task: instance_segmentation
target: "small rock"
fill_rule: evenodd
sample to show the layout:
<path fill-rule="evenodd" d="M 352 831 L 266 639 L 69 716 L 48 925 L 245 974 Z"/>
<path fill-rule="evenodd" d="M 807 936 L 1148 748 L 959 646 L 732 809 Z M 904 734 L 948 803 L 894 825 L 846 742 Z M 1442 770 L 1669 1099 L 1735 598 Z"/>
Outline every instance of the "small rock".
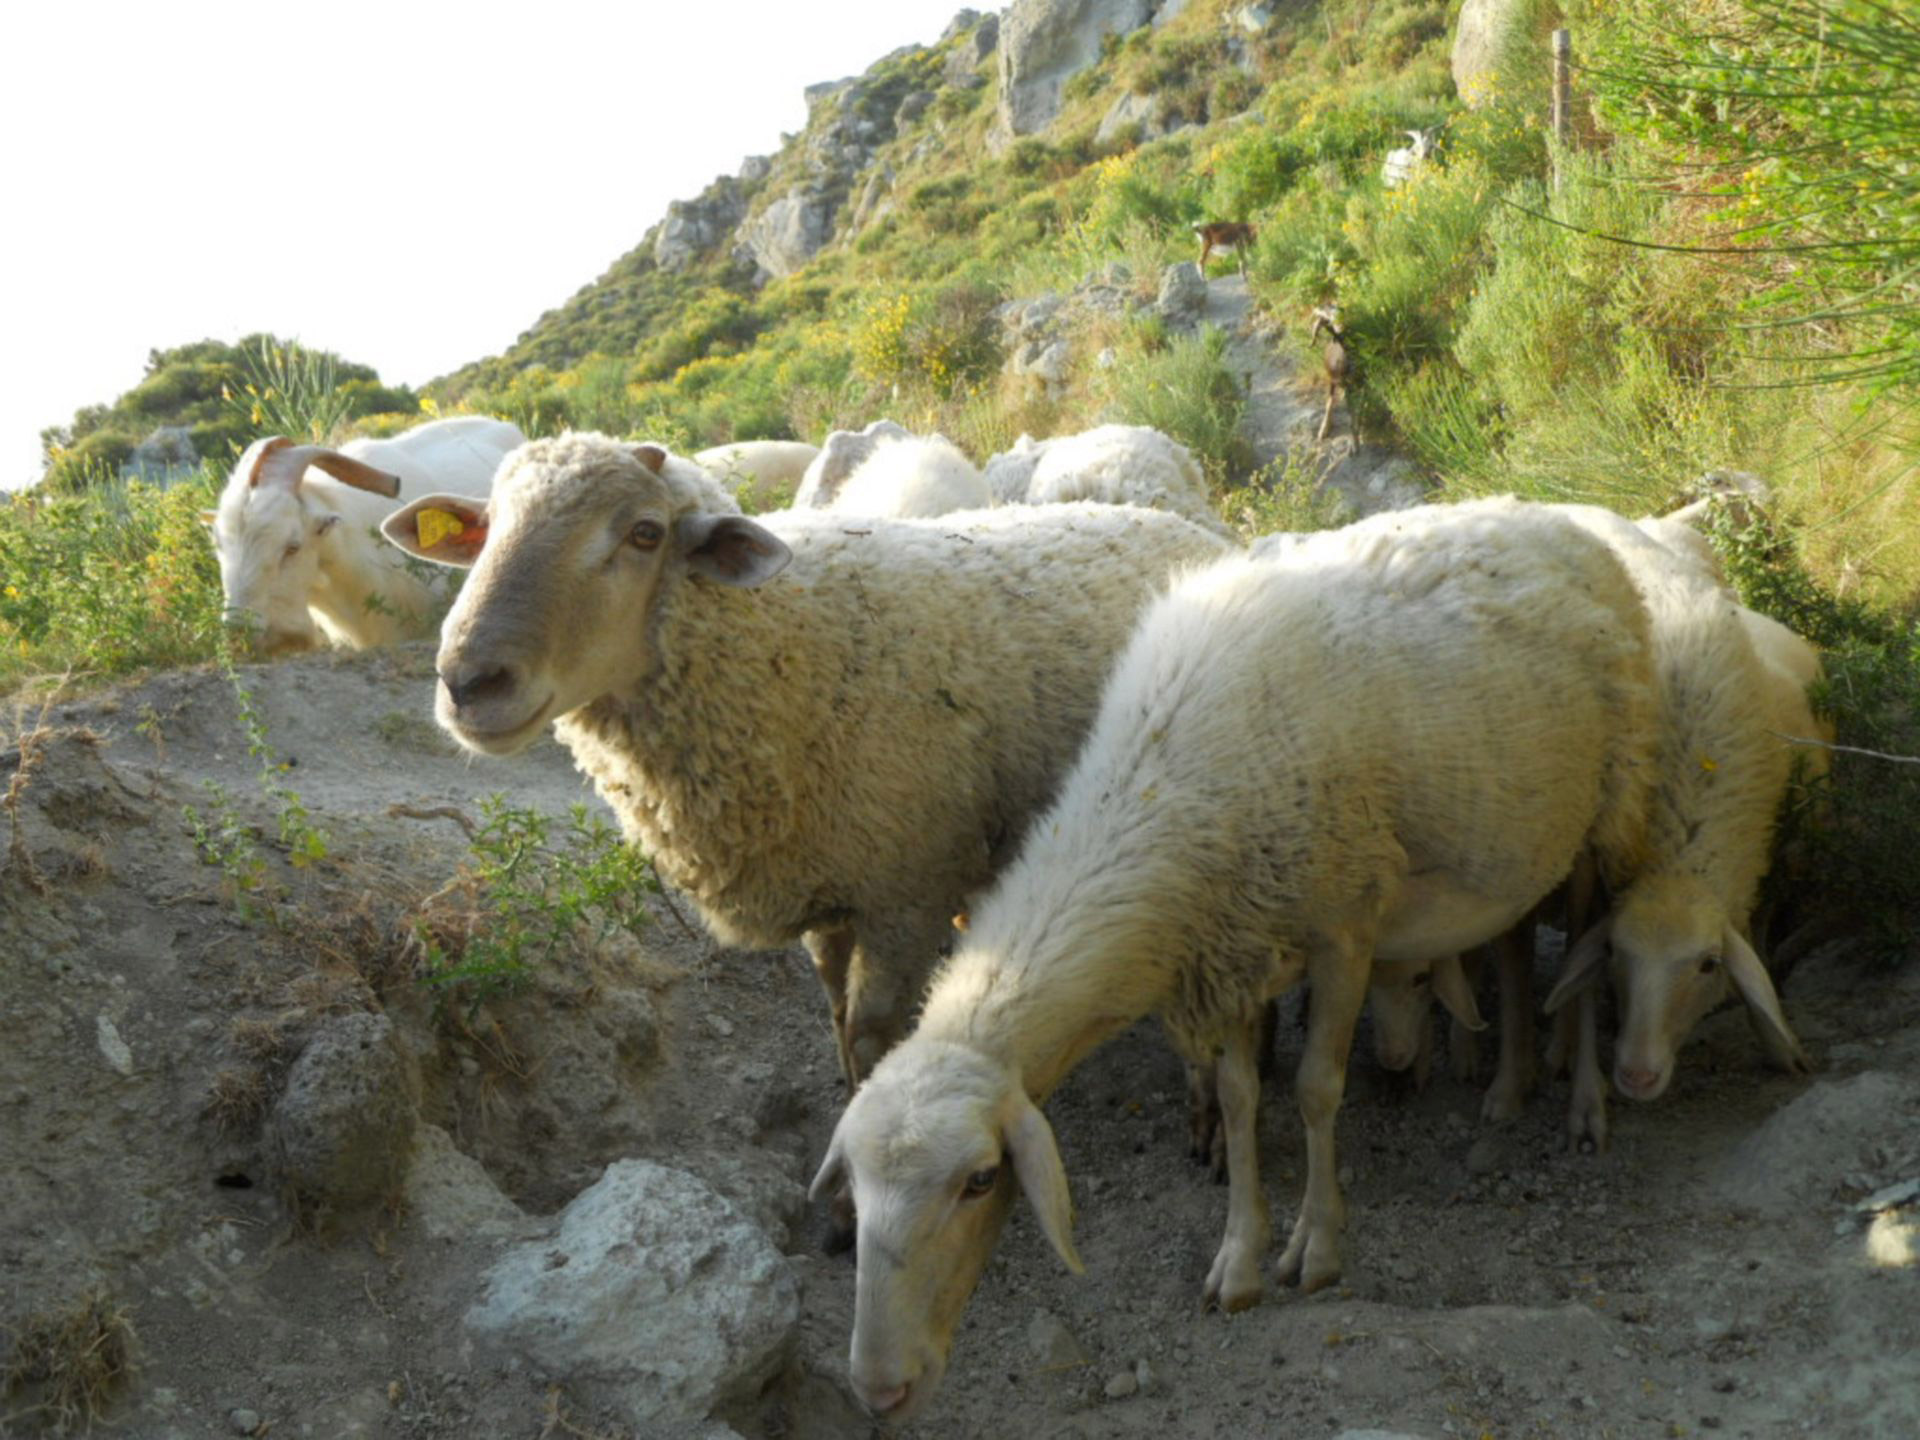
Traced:
<path fill-rule="evenodd" d="M 376 1200 L 389 1193 L 404 1173 L 417 1122 L 412 1071 L 386 1014 L 357 1013 L 323 1020 L 292 1068 L 269 1121 L 269 1132 L 284 1178 L 311 1199 L 344 1208 Z"/>
<path fill-rule="evenodd" d="M 1117 1400 L 1131 1397 L 1137 1393 L 1139 1386 L 1137 1378 L 1131 1370 L 1118 1372 L 1107 1380 L 1103 1388 L 1107 1398 Z"/>
<path fill-rule="evenodd" d="M 1207 282 L 1194 262 L 1189 261 L 1165 267 L 1155 307 L 1163 317 L 1171 323 L 1182 324 L 1197 316 L 1206 304 Z"/>
<path fill-rule="evenodd" d="M 1486 1176 L 1494 1171 L 1498 1162 L 1498 1151 L 1494 1140 L 1482 1136 L 1470 1146 L 1466 1156 L 1465 1163 L 1469 1174 L 1475 1176 Z"/>
<path fill-rule="evenodd" d="M 459 1068 L 463 1077 L 472 1078 L 478 1076 L 481 1069 L 479 1062 L 472 1056 L 461 1056 L 459 1060 Z"/>
<path fill-rule="evenodd" d="M 1158 1376 L 1146 1358 L 1137 1359 L 1134 1369 L 1134 1375 L 1140 1393 L 1149 1393 L 1154 1389 Z"/>
<path fill-rule="evenodd" d="M 1336 1181 L 1343 1190 L 1350 1188 L 1354 1182 L 1354 1171 L 1350 1165 L 1341 1165 L 1336 1172 Z"/>
<path fill-rule="evenodd" d="M 1072 1368 L 1088 1364 L 1092 1358 L 1064 1323 L 1050 1312 L 1042 1310 L 1035 1313 L 1027 1328 L 1027 1338 L 1029 1349 L 1043 1371 Z"/>
<path fill-rule="evenodd" d="M 708 1015 L 707 1020 L 708 1025 L 717 1036 L 724 1039 L 732 1036 L 734 1032 L 734 1027 L 732 1023 L 720 1015 Z"/>
<path fill-rule="evenodd" d="M 1864 1214 L 1873 1213 L 1902 1207 L 1920 1198 L 1920 1178 L 1914 1178 L 1887 1186 L 1869 1195 L 1854 1207 L 1857 1212 Z"/>
<path fill-rule="evenodd" d="M 262 1422 L 258 1413 L 246 1408 L 235 1408 L 229 1412 L 227 1419 L 229 1428 L 235 1435 L 252 1436 L 258 1431 Z"/>
<path fill-rule="evenodd" d="M 97 1017 L 96 1032 L 98 1048 L 110 1067 L 123 1076 L 132 1077 L 134 1066 L 133 1058 L 130 1048 L 120 1035 L 114 1022 L 103 1012 Z"/>

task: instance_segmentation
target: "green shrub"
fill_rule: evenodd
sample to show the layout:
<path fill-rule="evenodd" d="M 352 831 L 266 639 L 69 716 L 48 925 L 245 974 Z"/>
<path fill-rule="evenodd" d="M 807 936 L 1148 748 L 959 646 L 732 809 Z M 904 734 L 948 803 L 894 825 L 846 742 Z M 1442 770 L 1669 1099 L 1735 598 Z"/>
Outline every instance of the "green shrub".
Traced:
<path fill-rule="evenodd" d="M 1192 449 L 1216 489 L 1247 467 L 1248 451 L 1238 425 L 1246 403 L 1241 377 L 1230 371 L 1225 358 L 1227 335 L 1208 325 L 1196 336 L 1174 339 L 1164 350 L 1106 372 L 1107 411 L 1116 422 L 1157 427 Z"/>

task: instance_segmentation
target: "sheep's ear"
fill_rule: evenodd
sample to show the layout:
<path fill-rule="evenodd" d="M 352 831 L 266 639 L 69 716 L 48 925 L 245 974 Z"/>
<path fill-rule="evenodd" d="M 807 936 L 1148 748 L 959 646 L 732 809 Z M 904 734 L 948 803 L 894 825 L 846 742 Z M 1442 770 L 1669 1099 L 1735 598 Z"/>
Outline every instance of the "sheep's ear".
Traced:
<path fill-rule="evenodd" d="M 697 513 L 682 518 L 675 526 L 675 541 L 691 572 L 717 583 L 740 588 L 756 588 L 778 575 L 789 563 L 793 554 L 784 541 L 759 524 L 740 515 Z"/>
<path fill-rule="evenodd" d="M 1432 968 L 1432 988 L 1434 994 L 1451 1016 L 1469 1030 L 1477 1032 L 1487 1028 L 1487 1023 L 1480 1014 L 1472 987 L 1468 982 L 1459 955 L 1453 955 L 1436 962 Z"/>
<path fill-rule="evenodd" d="M 1572 948 L 1565 961 L 1560 977 L 1545 1003 L 1546 1012 L 1551 1014 L 1584 988 L 1607 953 L 1610 941 L 1611 915 L 1585 932 Z"/>
<path fill-rule="evenodd" d="M 389 514 L 381 523 L 381 531 L 387 540 L 414 557 L 457 568 L 471 568 L 478 560 L 488 535 L 489 514 L 487 505 L 466 497 L 441 494 L 423 497 Z"/>
<path fill-rule="evenodd" d="M 1785 1017 L 1776 991 L 1762 961 L 1744 938 L 1731 926 L 1725 926 L 1722 935 L 1724 959 L 1731 977 L 1748 1010 L 1770 1059 L 1779 1068 L 1795 1074 L 1812 1073 L 1812 1062 Z"/>
<path fill-rule="evenodd" d="M 845 1161 L 839 1133 L 837 1127 L 825 1156 L 809 1188 L 809 1201 L 817 1204 L 838 1191 L 845 1176 Z"/>
<path fill-rule="evenodd" d="M 650 443 L 644 443 L 630 447 L 630 452 L 637 461 L 652 474 L 658 476 L 667 458 L 667 452 L 663 447 Z"/>
<path fill-rule="evenodd" d="M 1072 1235 L 1072 1207 L 1067 1177 L 1051 1130 L 1045 1117 L 1017 1085 L 1013 1111 L 1006 1124 L 1004 1140 L 1023 1190 L 1036 1213 L 1044 1234 L 1073 1274 L 1084 1274 L 1084 1266 L 1074 1246 Z"/>

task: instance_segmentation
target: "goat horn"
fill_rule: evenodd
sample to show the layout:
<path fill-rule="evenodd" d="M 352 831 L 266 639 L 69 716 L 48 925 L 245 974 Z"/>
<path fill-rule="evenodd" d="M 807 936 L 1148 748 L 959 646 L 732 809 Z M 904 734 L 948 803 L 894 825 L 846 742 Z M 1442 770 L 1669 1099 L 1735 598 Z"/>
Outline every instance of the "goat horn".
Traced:
<path fill-rule="evenodd" d="M 400 477 L 377 469 L 337 451 L 314 445 L 293 446 L 285 437 L 274 437 L 263 449 L 254 466 L 252 484 L 257 486 L 263 482 L 295 485 L 310 464 L 345 484 L 391 499 L 398 498 L 401 485 Z"/>

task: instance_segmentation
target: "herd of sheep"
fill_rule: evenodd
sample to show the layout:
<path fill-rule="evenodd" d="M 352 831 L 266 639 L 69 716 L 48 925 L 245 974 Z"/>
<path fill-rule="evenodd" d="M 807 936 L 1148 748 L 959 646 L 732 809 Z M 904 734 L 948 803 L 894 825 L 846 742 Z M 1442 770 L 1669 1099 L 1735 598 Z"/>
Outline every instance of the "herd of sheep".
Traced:
<path fill-rule="evenodd" d="M 552 727 L 624 826 L 724 942 L 761 949 L 804 942 L 819 971 L 851 1096 L 812 1187 L 858 1245 L 850 1381 L 871 1413 L 901 1421 L 926 1406 L 1017 1189 L 1064 1262 L 1077 1270 L 1068 1179 L 1041 1105 L 1091 1050 L 1142 1016 L 1158 1015 L 1191 1071 L 1195 1143 L 1229 1179 L 1228 1224 L 1202 1293 L 1227 1310 L 1257 1302 L 1271 1233 L 1255 1142 L 1262 1038 L 1274 998 L 1305 982 L 1311 1000 L 1295 1091 L 1306 1133 L 1306 1190 L 1277 1271 L 1311 1291 L 1339 1276 L 1344 1213 L 1333 1130 L 1357 1019 L 1370 1002 L 1379 1059 L 1424 1071 L 1437 999 L 1466 1032 L 1482 1027 L 1466 958 L 1486 946 L 1501 974 L 1501 1054 L 1485 1113 L 1511 1117 L 1534 1082 L 1532 928 L 1543 910 L 1564 923 L 1571 944 L 1546 1008 L 1558 1018 L 1552 1054 L 1572 1072 L 1569 1139 L 1604 1144 L 1606 1113 L 1596 1014 L 1603 969 L 1619 1000 L 1612 1083 L 1636 1101 L 1660 1096 L 1691 1027 L 1726 998 L 1744 1000 L 1768 1060 L 1790 1070 L 1808 1064 L 1754 946 L 1754 912 L 1789 785 L 1820 770 L 1830 732 L 1807 704 L 1819 657 L 1799 636 L 1740 606 L 1685 516 L 1631 521 L 1597 508 L 1497 500 L 1396 511 L 1331 531 L 1238 544 L 1213 513 L 1192 456 L 1158 432 L 1116 426 L 1019 447 L 978 470 L 950 443 L 883 423 L 812 446 L 759 441 L 686 456 L 582 433 L 531 442 L 503 422 L 457 418 L 335 452 L 268 439 L 246 452 L 211 519 L 229 600 L 272 649 L 394 640 L 430 626 L 433 563 L 470 570 L 440 632 L 436 718 L 469 751 L 511 756 Z M 794 491 L 793 508 L 746 516 L 733 495 L 742 480 Z"/>

